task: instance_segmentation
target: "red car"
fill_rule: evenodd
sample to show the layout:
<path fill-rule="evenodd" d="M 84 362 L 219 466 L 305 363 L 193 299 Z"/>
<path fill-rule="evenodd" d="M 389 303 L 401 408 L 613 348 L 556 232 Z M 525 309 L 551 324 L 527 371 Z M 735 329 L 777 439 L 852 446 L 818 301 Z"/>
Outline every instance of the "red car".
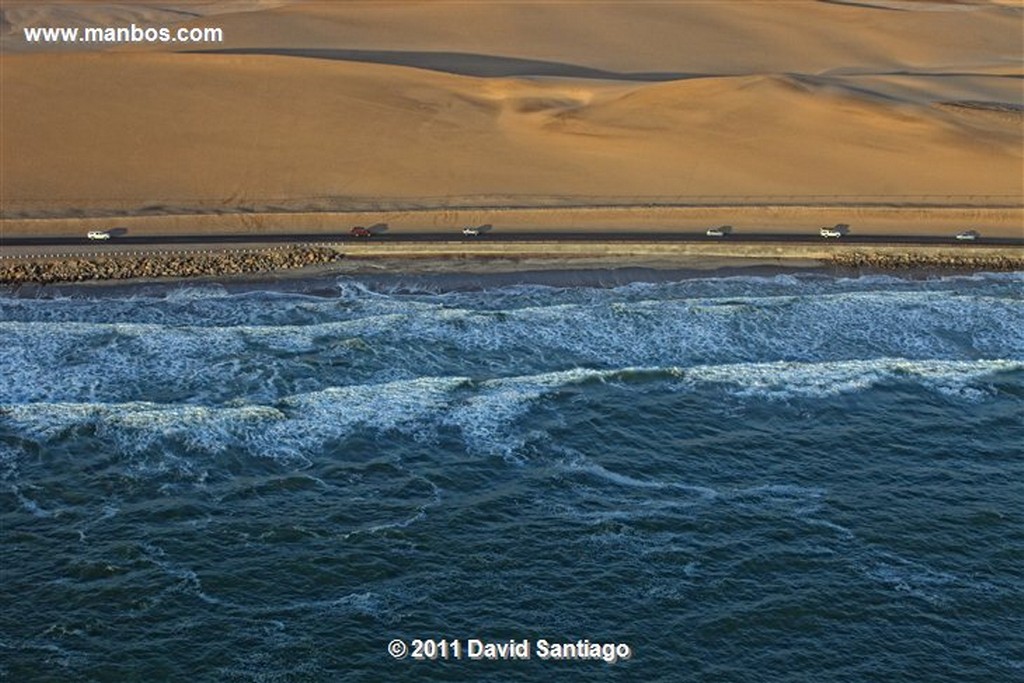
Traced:
<path fill-rule="evenodd" d="M 372 236 L 372 234 L 367 228 L 356 226 L 358 227 L 354 227 L 350 230 L 350 234 L 352 237 L 363 238 L 368 238 Z"/>

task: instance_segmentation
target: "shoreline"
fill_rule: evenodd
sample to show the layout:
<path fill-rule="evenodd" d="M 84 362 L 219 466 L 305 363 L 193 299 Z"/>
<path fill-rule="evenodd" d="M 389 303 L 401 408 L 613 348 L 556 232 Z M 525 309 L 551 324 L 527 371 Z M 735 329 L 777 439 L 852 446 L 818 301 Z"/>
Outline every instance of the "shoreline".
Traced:
<path fill-rule="evenodd" d="M 789 274 L 820 274 L 852 277 L 877 274 L 904 276 L 912 279 L 992 272 L 1024 272 L 1024 257 L 1006 258 L 998 268 L 972 257 L 931 259 L 909 256 L 895 257 L 857 253 L 844 258 L 820 259 L 794 256 L 769 258 L 676 256 L 625 258 L 610 255 L 571 258 L 559 257 L 482 257 L 355 258 L 327 250 L 290 250 L 287 260 L 296 267 L 230 272 L 209 272 L 190 277 L 179 275 L 93 279 L 0 281 L 0 291 L 20 298 L 54 294 L 138 292 L 147 290 L 166 291 L 178 288 L 217 286 L 233 291 L 247 291 L 257 288 L 306 292 L 329 291 L 339 278 L 351 278 L 395 288 L 426 281 L 445 289 L 478 289 L 483 287 L 534 284 L 552 286 L 616 286 L 633 282 L 653 282 L 705 277 L 770 276 Z"/>
<path fill-rule="evenodd" d="M 388 263 L 386 267 L 365 268 L 363 263 L 345 270 L 337 265 L 268 273 L 182 279 L 173 278 L 42 283 L 27 283 L 14 286 L 0 284 L 0 293 L 19 298 L 88 295 L 112 296 L 121 295 L 162 295 L 179 290 L 213 288 L 236 294 L 258 290 L 295 293 L 313 296 L 337 296 L 339 281 L 349 280 L 389 291 L 477 291 L 495 287 L 527 286 L 574 287 L 613 287 L 639 282 L 661 282 L 700 278 L 739 277 L 767 277 L 797 273 L 827 273 L 831 270 L 812 263 L 801 266 L 762 264 L 736 264 L 711 267 L 687 267 L 681 264 L 649 263 L 618 265 L 607 262 L 572 263 L 564 261 L 531 259 L 516 263 L 495 264 L 479 262 L 463 263 L 464 269 L 451 269 L 450 263 L 429 261 Z"/>

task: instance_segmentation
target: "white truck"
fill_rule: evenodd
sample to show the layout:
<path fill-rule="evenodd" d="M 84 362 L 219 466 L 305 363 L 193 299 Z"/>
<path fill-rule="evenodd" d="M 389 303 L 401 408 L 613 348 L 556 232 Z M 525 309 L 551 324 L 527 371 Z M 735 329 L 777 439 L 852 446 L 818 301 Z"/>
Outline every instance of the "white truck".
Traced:
<path fill-rule="evenodd" d="M 89 231 L 87 234 L 87 238 L 90 240 L 109 240 L 111 236 L 109 232 L 103 231 Z"/>

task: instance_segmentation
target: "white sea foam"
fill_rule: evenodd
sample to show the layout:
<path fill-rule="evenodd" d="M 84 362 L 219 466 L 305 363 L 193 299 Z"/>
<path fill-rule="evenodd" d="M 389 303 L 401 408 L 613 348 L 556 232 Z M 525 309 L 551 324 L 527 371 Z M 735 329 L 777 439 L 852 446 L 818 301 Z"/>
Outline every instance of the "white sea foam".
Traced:
<path fill-rule="evenodd" d="M 806 515 L 801 515 L 802 521 L 811 526 L 816 526 L 824 528 L 834 532 L 841 538 L 845 540 L 853 540 L 855 536 L 854 532 L 850 529 L 842 525 L 830 521 L 826 519 L 817 518 Z"/>
<path fill-rule="evenodd" d="M 680 369 L 678 384 L 683 388 L 691 389 L 701 384 L 717 384 L 730 386 L 735 396 L 768 399 L 819 398 L 863 390 L 887 382 L 909 382 L 950 395 L 957 395 L 974 400 L 985 392 L 972 384 L 989 382 L 997 374 L 1024 370 L 1024 361 L 1005 360 L 951 361 L 932 360 L 924 361 L 893 358 L 815 363 L 778 362 L 704 366 Z"/>
<path fill-rule="evenodd" d="M 225 446 L 220 441 L 233 433 L 244 433 L 257 424 L 280 419 L 281 413 L 270 406 L 248 406 L 236 408 L 222 408 L 186 405 L 165 405 L 141 402 L 122 404 L 79 404 L 67 403 L 15 405 L 5 409 L 12 420 L 20 423 L 24 436 L 42 441 L 60 440 L 69 429 L 85 425 L 95 426 L 97 436 L 104 439 L 115 438 L 121 451 L 142 452 L 160 438 L 175 437 L 198 447 L 214 447 L 218 450 Z"/>
<path fill-rule="evenodd" d="M 575 369 L 521 377 L 503 378 L 483 381 L 476 386 L 474 394 L 451 406 L 442 417 L 442 423 L 460 428 L 468 450 L 475 453 L 511 457 L 523 446 L 529 435 L 517 427 L 518 422 L 537 400 L 570 385 L 591 379 L 604 377 L 604 373 L 582 369 Z"/>
<path fill-rule="evenodd" d="M 789 358 L 809 361 L 838 359 L 850 349 L 873 349 L 885 355 L 916 357 L 955 357 L 968 348 L 993 355 L 1024 355 L 1024 334 L 1009 321 L 1021 319 L 1021 305 L 1011 300 L 981 303 L 940 292 L 851 292 L 814 296 L 732 297 L 705 299 L 611 301 L 601 304 L 563 304 L 525 307 L 501 311 L 477 311 L 453 309 L 408 317 L 400 330 L 421 339 L 454 344 L 468 352 L 520 347 L 527 342 L 535 348 L 564 352 L 614 365 L 644 364 L 689 364 L 698 359 L 723 361 L 747 358 Z"/>
<path fill-rule="evenodd" d="M 582 455 L 576 455 L 564 463 L 564 467 L 571 472 L 581 472 L 601 479 L 616 485 L 629 488 L 659 490 L 673 490 L 686 492 L 707 500 L 715 499 L 720 495 L 719 491 L 711 487 L 678 482 L 640 479 L 612 471 Z"/>
<path fill-rule="evenodd" d="M 390 530 L 406 528 L 426 518 L 428 511 L 441 503 L 442 495 L 441 489 L 429 479 L 418 477 L 418 479 L 426 482 L 431 487 L 431 494 L 430 499 L 418 506 L 412 514 L 394 521 L 378 523 L 365 528 L 361 528 L 341 534 L 340 538 L 347 539 L 360 534 L 374 534 Z"/>
<path fill-rule="evenodd" d="M 49 518 L 55 516 L 54 512 L 43 508 L 37 501 L 24 494 L 21 487 L 15 485 L 11 487 L 11 491 L 25 510 L 34 516 L 42 518 Z"/>
<path fill-rule="evenodd" d="M 505 357 L 534 372 L 533 358 L 552 358 L 559 364 L 656 367 L 719 366 L 744 362 L 798 361 L 809 363 L 840 362 L 856 356 L 933 359 L 1024 357 L 1024 303 L 1016 296 L 955 289 L 896 291 L 838 291 L 834 281 L 812 285 L 802 279 L 792 284 L 774 277 L 733 295 L 700 296 L 692 282 L 667 285 L 632 285 L 615 290 L 573 290 L 554 299 L 548 294 L 523 302 L 510 297 L 504 308 L 492 308 L 486 295 L 447 294 L 421 298 L 373 293 L 345 301 L 254 301 L 252 313 L 245 295 L 231 295 L 215 318 L 251 320 L 244 324 L 207 322 L 197 304 L 188 324 L 116 322 L 0 322 L 0 361 L 11 378 L 0 387 L 0 402 L 121 402 L 150 397 L 155 389 L 198 402 L 218 402 L 231 395 L 252 401 L 269 399 L 274 393 L 264 380 L 267 366 L 279 372 L 287 394 L 298 390 L 287 382 L 323 363 L 342 363 L 366 372 L 388 368 L 398 376 L 447 375 L 467 364 L 486 368 L 491 356 Z M 54 302 L 35 302 L 43 319 Z M 143 318 L 161 318 L 146 307 L 138 314 Z M 89 317 L 103 317 L 99 302 L 95 303 Z M 167 311 L 170 319 L 181 318 L 180 311 Z M 365 383 L 371 373 L 350 378 Z M 276 324 L 256 324 L 266 318 Z"/>
<path fill-rule="evenodd" d="M 131 456 L 142 455 L 167 442 L 186 449 L 184 453 L 173 454 L 158 447 L 161 457 L 134 459 L 130 471 L 143 478 L 172 474 L 201 483 L 208 475 L 205 457 L 240 448 L 253 457 L 293 460 L 300 463 L 330 440 L 341 439 L 361 427 L 382 431 L 395 430 L 411 433 L 437 423 L 437 416 L 444 413 L 456 389 L 469 381 L 463 378 L 425 378 L 384 384 L 339 387 L 288 397 L 272 405 L 217 407 L 136 402 L 119 404 L 18 404 L 5 409 L 8 417 L 25 437 L 43 442 L 63 440 L 68 430 L 88 426 L 118 453 Z"/>
<path fill-rule="evenodd" d="M 348 299 L 353 300 L 362 300 L 368 297 L 375 298 L 386 298 L 387 294 L 379 292 L 375 289 L 360 281 L 346 278 L 339 280 L 334 284 L 339 298 L 344 300 Z"/>
<path fill-rule="evenodd" d="M 577 459 L 567 464 L 568 470 L 584 472 L 621 486 L 644 489 L 663 489 L 670 485 L 660 481 L 646 481 L 611 471 L 596 463 L 585 459 Z"/>
<path fill-rule="evenodd" d="M 217 454 L 239 446 L 257 457 L 300 458 L 331 440 L 343 439 L 357 429 L 397 430 L 411 435 L 443 425 L 458 428 L 470 453 L 514 457 L 532 436 L 520 423 L 537 402 L 574 385 L 600 381 L 622 387 L 660 381 L 668 388 L 690 391 L 717 386 L 738 399 L 783 400 L 829 397 L 887 383 L 912 383 L 954 398 L 973 401 L 991 394 L 991 382 L 1001 373 L 1024 371 L 1024 362 L 1008 360 L 926 361 L 885 358 L 881 359 L 819 363 L 747 363 L 676 368 L 577 369 L 473 382 L 466 377 L 428 377 L 383 383 L 335 387 L 287 397 L 268 405 L 252 404 L 209 406 L 137 402 L 119 403 L 50 403 L 12 404 L 2 409 L 21 435 L 43 443 L 63 439 L 68 430 L 88 426 L 120 453 L 141 454 L 168 439 L 194 453 Z M 179 471 L 191 478 L 204 478 L 202 466 L 165 462 L 136 464 L 143 471 Z"/>
<path fill-rule="evenodd" d="M 757 486 L 734 490 L 729 497 L 735 498 L 752 497 L 776 500 L 790 500 L 808 498 L 818 499 L 826 493 L 825 489 L 789 484 L 763 484 Z"/>
<path fill-rule="evenodd" d="M 960 583 L 958 577 L 949 573 L 934 570 L 920 563 L 910 561 L 889 553 L 877 553 L 862 567 L 867 576 L 884 584 L 893 590 L 935 605 L 944 605 L 950 603 L 952 599 L 948 592 L 948 588 Z"/>
<path fill-rule="evenodd" d="M 166 295 L 166 300 L 173 302 L 204 300 L 213 298 L 220 299 L 232 296 L 226 288 L 220 284 L 210 284 L 181 286 L 170 290 Z"/>
<path fill-rule="evenodd" d="M 329 439 L 348 434 L 356 425 L 365 425 L 380 430 L 386 430 L 418 427 L 428 416 L 439 414 L 447 406 L 453 392 L 466 385 L 469 379 L 459 377 L 423 378 L 378 384 L 335 387 L 283 399 L 278 404 L 289 416 L 289 421 L 278 425 L 269 436 L 275 438 L 285 435 L 302 438 L 311 427 Z M 293 432 L 292 426 L 298 426 L 299 432 Z"/>

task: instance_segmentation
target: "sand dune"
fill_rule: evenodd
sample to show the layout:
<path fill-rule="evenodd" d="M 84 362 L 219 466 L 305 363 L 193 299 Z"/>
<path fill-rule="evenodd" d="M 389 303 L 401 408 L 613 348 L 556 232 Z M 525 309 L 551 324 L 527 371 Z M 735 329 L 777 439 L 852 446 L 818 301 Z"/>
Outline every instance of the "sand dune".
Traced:
<path fill-rule="evenodd" d="M 263 13 L 238 14 L 222 17 L 228 38 L 224 48 L 265 48 L 296 47 L 386 51 L 447 52 L 550 61 L 622 73 L 643 72 L 719 75 L 757 73 L 812 73 L 842 67 L 866 70 L 917 69 L 931 65 L 939 67 L 997 64 L 1020 69 L 1020 11 L 992 4 L 956 5 L 961 12 L 897 11 L 805 0 L 778 2 L 728 2 L 697 0 L 678 2 L 449 2 L 425 2 L 348 3 L 291 3 Z M 917 3 L 924 10 L 935 3 Z"/>
<path fill-rule="evenodd" d="M 953 204 L 963 195 L 995 195 L 993 203 L 1019 202 L 1023 171 L 1021 8 L 1012 3 L 828 2 L 799 1 L 780 3 L 686 3 L 424 2 L 278 2 L 6 4 L 4 46 L 13 46 L 24 25 L 100 25 L 125 21 L 224 27 L 226 43 L 173 53 L 168 46 L 112 46 L 105 50 L 73 51 L 19 45 L 3 54 L 2 193 L 6 217 L 123 212 L 337 209 L 372 198 L 390 206 L 442 204 L 454 199 L 532 204 L 704 196 L 889 196 L 893 202 L 926 195 Z"/>

